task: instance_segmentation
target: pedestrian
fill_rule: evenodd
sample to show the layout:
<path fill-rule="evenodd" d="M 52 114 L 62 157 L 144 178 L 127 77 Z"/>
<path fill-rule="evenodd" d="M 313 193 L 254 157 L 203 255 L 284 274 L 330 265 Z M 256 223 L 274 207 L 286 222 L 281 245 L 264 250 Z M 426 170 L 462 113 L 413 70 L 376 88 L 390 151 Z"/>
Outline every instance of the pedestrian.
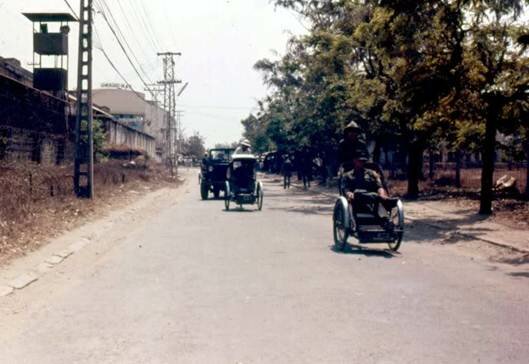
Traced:
<path fill-rule="evenodd" d="M 311 156 L 309 151 L 305 150 L 303 154 L 302 159 L 300 165 L 303 184 L 305 190 L 306 190 L 311 187 L 312 174 L 313 164 L 313 160 Z"/>
<path fill-rule="evenodd" d="M 293 165 L 292 162 L 288 156 L 287 155 L 284 161 L 282 166 L 283 182 L 284 189 L 290 188 Z"/>

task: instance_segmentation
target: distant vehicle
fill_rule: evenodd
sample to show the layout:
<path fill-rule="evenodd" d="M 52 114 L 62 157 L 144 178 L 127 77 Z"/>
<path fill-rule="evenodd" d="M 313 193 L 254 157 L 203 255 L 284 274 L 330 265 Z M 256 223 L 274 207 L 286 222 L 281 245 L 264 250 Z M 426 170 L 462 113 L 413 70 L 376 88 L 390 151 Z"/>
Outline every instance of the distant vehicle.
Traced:
<path fill-rule="evenodd" d="M 229 212 L 231 201 L 239 205 L 242 210 L 243 205 L 256 205 L 258 210 L 262 210 L 264 197 L 263 185 L 262 182 L 257 180 L 257 173 L 256 171 L 258 163 L 257 159 L 254 155 L 248 154 L 233 154 L 232 161 L 229 166 L 227 173 L 228 178 L 225 184 L 225 208 Z"/>
<path fill-rule="evenodd" d="M 228 148 L 217 148 L 209 150 L 202 162 L 201 171 L 199 176 L 201 199 L 207 200 L 211 191 L 215 198 L 219 198 L 221 191 L 225 191 L 227 171 L 234 149 Z"/>
<path fill-rule="evenodd" d="M 275 152 L 268 152 L 263 155 L 263 167 L 262 167 L 265 172 L 272 173 L 278 173 L 280 170 L 280 160 L 279 153 Z"/>

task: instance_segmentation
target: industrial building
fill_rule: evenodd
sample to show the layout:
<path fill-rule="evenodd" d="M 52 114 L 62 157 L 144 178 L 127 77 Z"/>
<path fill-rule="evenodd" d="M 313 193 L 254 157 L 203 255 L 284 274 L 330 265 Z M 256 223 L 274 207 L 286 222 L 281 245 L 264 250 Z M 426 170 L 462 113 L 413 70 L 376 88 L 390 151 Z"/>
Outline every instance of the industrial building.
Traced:
<path fill-rule="evenodd" d="M 150 135 L 155 138 L 156 144 L 157 156 L 161 159 L 165 138 L 164 136 L 166 119 L 168 115 L 160 106 L 158 102 L 146 100 L 145 94 L 138 92 L 132 90 L 125 85 L 109 84 L 103 84 L 104 87 L 93 90 L 93 102 L 111 115 L 117 120 L 123 124 Z"/>

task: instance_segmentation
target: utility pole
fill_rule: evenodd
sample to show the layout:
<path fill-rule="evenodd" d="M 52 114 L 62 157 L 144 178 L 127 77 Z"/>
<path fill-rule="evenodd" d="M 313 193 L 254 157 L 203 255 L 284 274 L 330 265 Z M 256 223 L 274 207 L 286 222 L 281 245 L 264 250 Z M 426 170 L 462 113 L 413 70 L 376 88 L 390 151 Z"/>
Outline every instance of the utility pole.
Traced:
<path fill-rule="evenodd" d="M 94 170 L 93 166 L 94 160 L 93 129 L 92 85 L 92 32 L 93 10 L 93 0 L 80 0 L 79 27 L 79 51 L 78 68 L 76 118 L 75 133 L 75 141 L 76 145 L 75 150 L 74 185 L 75 194 L 79 197 L 90 198 L 94 198 L 94 188 L 93 184 Z"/>
<path fill-rule="evenodd" d="M 161 53 L 157 53 L 157 55 L 163 58 L 164 80 L 157 83 L 164 86 L 164 99 L 163 103 L 165 112 L 165 137 L 166 143 L 165 148 L 165 159 L 170 168 L 172 176 L 174 176 L 177 164 L 177 153 L 176 142 L 178 130 L 176 124 L 176 96 L 175 85 L 182 82 L 175 79 L 175 57 L 182 54 L 178 52 L 165 52 Z"/>

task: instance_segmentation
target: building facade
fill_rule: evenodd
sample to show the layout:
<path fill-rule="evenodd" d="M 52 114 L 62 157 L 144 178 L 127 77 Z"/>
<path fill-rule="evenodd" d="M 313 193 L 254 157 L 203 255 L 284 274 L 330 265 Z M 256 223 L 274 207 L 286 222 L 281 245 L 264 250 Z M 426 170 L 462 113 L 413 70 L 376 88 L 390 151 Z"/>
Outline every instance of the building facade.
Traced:
<path fill-rule="evenodd" d="M 125 125 L 145 133 L 153 137 L 156 142 L 156 155 L 159 160 L 163 155 L 166 113 L 156 101 L 147 101 L 144 93 L 136 92 L 120 85 L 107 85 L 109 86 L 93 90 L 93 102 L 104 110 L 111 114 L 114 118 Z"/>

